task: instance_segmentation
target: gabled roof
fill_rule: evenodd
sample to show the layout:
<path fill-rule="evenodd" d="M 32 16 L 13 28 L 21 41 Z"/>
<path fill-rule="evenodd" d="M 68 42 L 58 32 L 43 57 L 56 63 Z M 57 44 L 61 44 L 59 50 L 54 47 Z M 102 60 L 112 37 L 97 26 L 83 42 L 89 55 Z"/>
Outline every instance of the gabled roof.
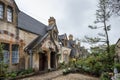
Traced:
<path fill-rule="evenodd" d="M 65 34 L 61 34 L 63 35 L 60 35 L 57 37 L 61 40 L 67 38 L 67 35 Z"/>
<path fill-rule="evenodd" d="M 72 40 L 68 40 L 68 41 L 67 45 L 68 43 L 67 47 L 70 48 L 74 48 L 72 47 L 74 43 L 75 45 L 76 43 L 76 42 Z"/>
<path fill-rule="evenodd" d="M 66 34 L 61 34 L 63 35 L 58 35 L 58 39 L 60 43 L 61 41 L 62 45 L 64 45 L 63 39 L 64 40 L 66 36 Z"/>
<path fill-rule="evenodd" d="M 48 33 L 50 32 L 46 32 L 46 34 L 42 36 L 39 35 L 36 39 L 33 40 L 30 44 L 25 47 L 25 51 L 33 50 L 34 49 L 39 46 L 41 46 L 41 42 L 50 34 Z M 51 26 L 47 27 L 47 29 L 48 31 L 52 30 L 54 26 Z M 49 28 L 50 27 L 52 28 Z"/>
<path fill-rule="evenodd" d="M 116 43 L 116 45 L 119 43 L 120 39 L 120 37 Z"/>
<path fill-rule="evenodd" d="M 47 33 L 43 36 L 39 36 L 35 39 L 29 44 L 25 47 L 25 51 L 33 50 L 35 48 L 39 45 L 40 45 L 43 40 L 48 36 L 48 33 Z"/>
<path fill-rule="evenodd" d="M 47 32 L 47 27 L 49 27 L 40 22 L 28 15 L 21 11 L 18 13 L 18 28 L 31 32 L 35 34 L 42 35 L 42 36 L 46 34 Z"/>
<path fill-rule="evenodd" d="M 74 45 L 72 44 L 76 44 L 77 43 L 73 40 L 68 40 L 67 47 L 71 49 L 70 57 L 75 57 L 76 53 L 76 48 L 72 46 Z"/>

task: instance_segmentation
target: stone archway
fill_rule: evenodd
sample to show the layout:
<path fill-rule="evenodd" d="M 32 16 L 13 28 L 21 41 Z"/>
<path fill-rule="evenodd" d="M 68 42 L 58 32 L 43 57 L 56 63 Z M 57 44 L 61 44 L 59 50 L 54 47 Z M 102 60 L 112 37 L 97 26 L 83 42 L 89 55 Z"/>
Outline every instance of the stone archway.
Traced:
<path fill-rule="evenodd" d="M 46 53 L 39 53 L 39 71 L 43 71 L 47 70 L 47 62 L 48 64 L 47 59 Z"/>

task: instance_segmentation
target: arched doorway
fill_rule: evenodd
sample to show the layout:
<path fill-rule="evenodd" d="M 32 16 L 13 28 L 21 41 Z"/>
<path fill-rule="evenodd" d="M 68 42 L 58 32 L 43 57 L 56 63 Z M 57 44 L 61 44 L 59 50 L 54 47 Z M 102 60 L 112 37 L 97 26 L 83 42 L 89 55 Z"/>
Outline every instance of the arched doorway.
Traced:
<path fill-rule="evenodd" d="M 47 68 L 47 57 L 46 53 L 40 53 L 39 56 L 39 70 L 42 71 L 46 70 Z"/>
<path fill-rule="evenodd" d="M 55 69 L 56 67 L 56 56 L 55 52 L 51 52 L 50 56 L 51 54 L 50 58 L 51 56 L 50 61 L 50 65 L 52 69 Z"/>

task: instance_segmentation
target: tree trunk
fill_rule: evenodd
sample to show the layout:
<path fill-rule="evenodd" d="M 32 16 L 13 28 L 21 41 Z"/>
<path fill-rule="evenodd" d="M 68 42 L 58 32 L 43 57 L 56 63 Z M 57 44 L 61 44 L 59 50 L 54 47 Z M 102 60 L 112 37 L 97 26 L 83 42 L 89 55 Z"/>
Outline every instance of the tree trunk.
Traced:
<path fill-rule="evenodd" d="M 106 6 L 104 4 L 104 10 L 103 8 L 104 15 L 103 13 L 104 19 L 104 27 L 106 38 L 107 49 L 107 53 L 111 52 L 110 51 L 109 39 L 107 30 L 106 21 Z"/>

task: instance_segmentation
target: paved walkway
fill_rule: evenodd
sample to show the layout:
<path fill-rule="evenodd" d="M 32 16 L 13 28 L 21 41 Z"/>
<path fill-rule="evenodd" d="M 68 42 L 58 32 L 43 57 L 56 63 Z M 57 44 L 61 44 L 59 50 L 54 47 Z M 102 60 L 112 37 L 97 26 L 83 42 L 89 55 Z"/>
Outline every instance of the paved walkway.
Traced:
<path fill-rule="evenodd" d="M 59 71 L 55 71 L 43 74 L 39 75 L 37 75 L 30 77 L 22 79 L 20 80 L 52 80 L 52 79 L 62 75 L 62 70 L 57 70 Z"/>
<path fill-rule="evenodd" d="M 100 79 L 96 78 L 84 75 L 80 74 L 69 74 L 65 76 L 62 75 L 62 70 L 60 70 L 51 72 L 45 74 L 37 75 L 30 77 L 22 79 L 19 80 L 98 80 Z"/>
<path fill-rule="evenodd" d="M 65 76 L 60 76 L 56 78 L 52 79 L 53 80 L 100 80 L 97 78 L 88 76 L 80 74 L 76 74 L 78 73 L 74 74 L 69 74 Z"/>

